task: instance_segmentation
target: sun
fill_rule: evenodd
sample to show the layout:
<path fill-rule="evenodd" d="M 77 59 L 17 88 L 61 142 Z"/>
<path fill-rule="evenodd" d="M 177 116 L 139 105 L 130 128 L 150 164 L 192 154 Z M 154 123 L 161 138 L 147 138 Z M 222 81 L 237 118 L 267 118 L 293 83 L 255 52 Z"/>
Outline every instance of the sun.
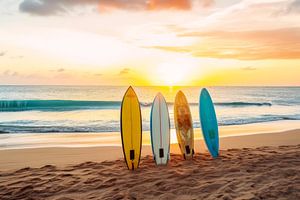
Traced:
<path fill-rule="evenodd" d="M 155 85 L 166 86 L 185 86 L 193 84 L 193 79 L 198 78 L 201 66 L 199 64 L 199 60 L 194 58 L 188 57 L 173 57 L 161 62 L 157 63 L 156 68 L 153 69 L 153 73 L 154 72 L 151 76 L 152 81 Z"/>
<path fill-rule="evenodd" d="M 182 83 L 184 80 L 187 74 L 187 71 L 185 70 L 185 66 L 183 66 L 179 63 L 175 63 L 170 62 L 166 63 L 162 63 L 158 66 L 158 70 L 157 70 L 160 81 L 162 83 L 169 86 L 174 86 Z"/>

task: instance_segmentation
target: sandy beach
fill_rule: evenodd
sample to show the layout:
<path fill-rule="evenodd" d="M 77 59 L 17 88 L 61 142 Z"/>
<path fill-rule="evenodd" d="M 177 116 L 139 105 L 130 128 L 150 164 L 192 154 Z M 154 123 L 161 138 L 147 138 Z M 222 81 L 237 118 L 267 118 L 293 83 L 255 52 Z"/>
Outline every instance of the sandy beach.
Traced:
<path fill-rule="evenodd" d="M 156 167 L 153 160 L 150 145 L 144 145 L 142 151 L 142 157 L 139 169 L 133 172 L 126 169 L 122 156 L 122 148 L 118 146 L 86 147 L 56 147 L 40 148 L 8 149 L 0 151 L 0 199 L 151 199 L 155 198 L 166 199 L 300 199 L 299 169 L 300 157 L 300 130 L 293 130 L 273 133 L 222 137 L 220 142 L 221 146 L 220 158 L 214 160 L 210 157 L 202 140 L 197 140 L 195 144 L 197 153 L 193 161 L 184 161 L 180 155 L 177 144 L 171 144 L 171 160 L 168 166 Z"/>
<path fill-rule="evenodd" d="M 170 200 L 300 200 L 300 0 L 227 0 L 221 1 L 207 0 L 7 0 L 0 1 L 0 200 L 89 200 L 93 199 Z"/>

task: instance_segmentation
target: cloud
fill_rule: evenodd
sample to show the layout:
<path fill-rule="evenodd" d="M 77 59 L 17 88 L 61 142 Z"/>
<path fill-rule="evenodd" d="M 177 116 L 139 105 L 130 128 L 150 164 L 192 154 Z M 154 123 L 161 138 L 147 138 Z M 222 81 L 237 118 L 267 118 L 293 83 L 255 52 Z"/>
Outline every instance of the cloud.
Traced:
<path fill-rule="evenodd" d="M 19 76 L 19 73 L 15 71 L 7 70 L 3 72 L 2 75 L 7 77 L 8 76 L 12 77 L 13 76 Z"/>
<path fill-rule="evenodd" d="M 61 3 L 57 0 L 23 0 L 19 6 L 19 10 L 22 12 L 31 13 L 29 14 L 38 15 L 43 15 L 47 16 L 48 15 L 52 15 L 65 11 L 64 6 L 64 4 L 69 4 L 68 1 L 62 1 Z"/>
<path fill-rule="evenodd" d="M 93 75 L 97 76 L 103 76 L 103 74 L 99 73 Z"/>
<path fill-rule="evenodd" d="M 241 68 L 242 70 L 247 71 L 253 71 L 257 70 L 257 68 L 250 66 L 245 67 Z"/>
<path fill-rule="evenodd" d="M 162 50 L 183 53 L 181 52 L 188 53 L 196 57 L 226 58 L 231 59 L 249 60 L 272 59 L 299 59 L 300 57 L 300 35 L 300 28 L 282 28 L 284 29 L 264 30 L 250 31 L 230 32 L 222 31 L 200 32 L 189 32 L 178 34 L 178 37 L 191 37 L 198 41 L 191 45 L 187 46 L 155 46 L 149 47 Z"/>
<path fill-rule="evenodd" d="M 9 58 L 14 59 L 23 59 L 25 57 L 23 56 L 12 56 Z"/>
<path fill-rule="evenodd" d="M 201 3 L 202 7 L 212 7 L 215 3 L 215 1 L 213 0 L 202 0 Z"/>
<path fill-rule="evenodd" d="M 192 2 L 188 0 L 151 0 L 149 1 L 148 2 L 147 9 L 152 10 L 157 10 L 170 9 L 187 10 L 191 9 L 192 5 Z"/>
<path fill-rule="evenodd" d="M 196 29 L 198 31 L 204 28 L 204 26 L 206 30 L 232 30 L 236 31 L 241 30 L 251 30 L 284 28 L 289 27 L 298 27 L 299 23 L 297 19 L 294 15 L 288 15 L 287 11 L 291 8 L 296 9 L 296 6 L 291 6 L 295 0 L 288 0 L 290 1 L 282 0 L 240 0 L 234 4 L 220 8 L 218 7 L 204 19 L 200 20 L 194 20 L 197 22 L 186 22 L 193 25 L 189 27 Z M 276 23 L 273 23 L 275 19 Z"/>
<path fill-rule="evenodd" d="M 283 16 L 291 14 L 300 14 L 300 0 L 296 0 L 292 1 L 289 1 L 285 2 L 284 6 L 279 9 L 274 11 L 272 15 L 273 16 L 277 17 L 279 16 Z"/>
<path fill-rule="evenodd" d="M 64 68 L 60 68 L 56 71 L 58 72 L 61 73 L 59 72 L 64 72 L 66 70 Z"/>
<path fill-rule="evenodd" d="M 3 74 L 4 76 L 8 76 L 10 74 L 10 70 L 7 70 L 3 72 Z"/>
<path fill-rule="evenodd" d="M 0 57 L 4 56 L 6 53 L 5 51 L 1 52 L 0 53 Z"/>
<path fill-rule="evenodd" d="M 14 72 L 10 75 L 14 76 L 18 76 L 20 74 L 18 72 Z"/>
<path fill-rule="evenodd" d="M 48 71 L 59 73 L 65 72 L 67 70 L 63 68 L 59 68 L 57 69 L 50 70 Z"/>
<path fill-rule="evenodd" d="M 128 10 L 190 10 L 192 7 L 194 2 L 199 2 L 204 7 L 210 6 L 214 4 L 214 0 L 24 0 L 19 4 L 19 9 L 21 12 L 28 13 L 34 15 L 46 16 L 59 14 L 60 13 L 64 13 L 77 6 L 90 6 L 97 7 L 99 11 L 104 11 L 117 9 Z"/>
<path fill-rule="evenodd" d="M 288 7 L 287 9 L 287 13 L 300 13 L 300 0 L 295 0 L 292 2 L 291 3 Z"/>
<path fill-rule="evenodd" d="M 125 75 L 131 72 L 131 69 L 129 68 L 123 68 L 119 73 L 119 75 Z"/>

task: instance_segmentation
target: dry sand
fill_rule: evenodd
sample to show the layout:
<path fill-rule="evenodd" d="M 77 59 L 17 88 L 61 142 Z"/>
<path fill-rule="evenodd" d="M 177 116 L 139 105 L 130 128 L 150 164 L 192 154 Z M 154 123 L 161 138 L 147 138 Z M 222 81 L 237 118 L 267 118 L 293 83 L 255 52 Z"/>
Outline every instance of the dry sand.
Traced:
<path fill-rule="evenodd" d="M 222 150 L 220 158 L 213 160 L 207 153 L 197 154 L 193 161 L 184 161 L 180 155 L 172 154 L 170 164 L 165 167 L 156 167 L 151 156 L 143 157 L 139 169 L 135 171 L 125 170 L 124 160 L 120 159 L 115 161 L 93 162 L 88 162 L 61 168 L 51 165 L 47 165 L 40 168 L 25 168 L 12 172 L 2 172 L 0 176 L 0 199 L 58 199 L 62 200 L 73 199 L 225 199 L 287 199 L 292 200 L 300 199 L 300 145 L 295 146 L 263 147 L 252 149 L 247 148 Z"/>
<path fill-rule="evenodd" d="M 213 160 L 205 150 L 203 141 L 197 141 L 196 146 L 201 146 L 193 161 L 184 161 L 180 155 L 173 153 L 178 153 L 178 147 L 173 144 L 170 164 L 166 166 L 156 167 L 151 156 L 151 150 L 149 146 L 143 147 L 143 157 L 141 161 L 140 168 L 133 172 L 126 169 L 122 156 L 122 151 L 120 147 L 58 148 L 44 148 L 9 150 L 0 150 L 0 199 L 59 199 L 63 200 L 72 199 L 293 199 L 300 199 L 300 130 L 286 132 L 222 138 L 220 158 Z"/>

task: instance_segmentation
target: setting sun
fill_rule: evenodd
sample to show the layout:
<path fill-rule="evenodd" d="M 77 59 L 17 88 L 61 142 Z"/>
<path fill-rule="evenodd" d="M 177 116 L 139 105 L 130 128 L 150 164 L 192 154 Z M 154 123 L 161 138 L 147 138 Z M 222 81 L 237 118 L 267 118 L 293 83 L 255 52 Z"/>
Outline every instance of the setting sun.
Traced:
<path fill-rule="evenodd" d="M 163 64 L 159 65 L 158 70 L 159 77 L 161 80 L 165 85 L 172 86 L 177 84 L 181 82 L 187 73 L 187 72 L 184 67 L 181 66 L 176 63 L 161 63 Z"/>
<path fill-rule="evenodd" d="M 185 78 L 188 77 L 193 77 L 193 71 L 194 73 L 196 66 L 197 68 L 197 63 L 195 60 L 191 59 L 174 59 L 169 62 L 164 62 L 157 65 L 157 80 L 160 84 L 161 85 L 173 86 L 180 85 L 185 85 L 190 83 L 190 79 Z M 197 70 L 198 71 L 200 70 L 200 66 Z"/>

